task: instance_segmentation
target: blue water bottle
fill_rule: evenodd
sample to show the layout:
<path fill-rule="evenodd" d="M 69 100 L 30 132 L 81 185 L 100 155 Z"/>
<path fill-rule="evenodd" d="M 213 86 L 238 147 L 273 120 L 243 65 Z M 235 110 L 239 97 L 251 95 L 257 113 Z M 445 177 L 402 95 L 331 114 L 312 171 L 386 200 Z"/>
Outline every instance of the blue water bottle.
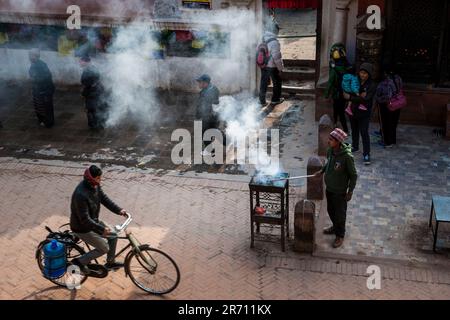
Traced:
<path fill-rule="evenodd" d="M 54 239 L 49 243 L 44 246 L 44 276 L 51 279 L 55 279 L 59 278 L 65 274 L 66 270 L 66 259 L 65 246 L 61 243 Z"/>

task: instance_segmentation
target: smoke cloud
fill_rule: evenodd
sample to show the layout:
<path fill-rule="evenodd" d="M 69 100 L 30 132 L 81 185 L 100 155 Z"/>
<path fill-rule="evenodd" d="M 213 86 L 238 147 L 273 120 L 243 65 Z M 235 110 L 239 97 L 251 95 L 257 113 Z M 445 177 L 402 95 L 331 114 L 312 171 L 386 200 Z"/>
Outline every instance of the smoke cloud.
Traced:
<path fill-rule="evenodd" d="M 233 141 L 247 141 L 248 145 L 248 150 L 249 162 L 254 165 L 259 174 L 264 175 L 275 175 L 281 171 L 279 162 L 278 145 L 271 145 L 271 149 L 270 156 L 267 147 L 267 140 L 270 130 L 264 130 L 260 112 L 261 108 L 257 99 L 249 97 L 242 97 L 242 95 L 237 97 L 225 96 L 220 98 L 220 102 L 215 111 L 218 113 L 220 120 L 226 122 L 226 127 L 227 143 Z M 278 143 L 274 136 L 272 143 Z"/>
<path fill-rule="evenodd" d="M 130 116 L 135 122 L 150 125 L 158 120 L 158 116 L 161 106 L 155 90 L 159 88 L 172 90 L 177 89 L 192 91 L 198 91 L 195 79 L 199 74 L 207 73 L 211 75 L 213 81 L 221 92 L 240 91 L 249 86 L 250 65 L 249 52 L 254 52 L 253 43 L 255 41 L 254 12 L 234 8 L 229 10 L 183 12 L 182 21 L 195 21 L 195 25 L 207 33 L 213 24 L 215 30 L 229 35 L 230 41 L 216 44 L 213 48 L 208 47 L 198 56 L 193 58 L 167 57 L 163 60 L 152 59 L 152 52 L 159 44 L 152 38 L 151 31 L 156 29 L 138 21 L 118 29 L 106 56 L 102 61 L 98 61 L 101 66 L 105 86 L 111 94 L 108 100 L 110 110 L 107 125 L 114 126 Z M 164 9 L 171 11 L 172 6 L 168 4 L 159 8 L 160 11 Z M 227 57 L 211 58 L 218 53 L 224 53 Z M 247 121 L 244 125 L 253 125 L 253 121 Z M 158 12 L 164 16 L 169 12 Z M 180 15 L 176 10 L 175 15 Z M 237 125 L 234 121 L 233 126 Z"/>
<path fill-rule="evenodd" d="M 155 95 L 155 84 L 157 80 L 158 69 L 156 64 L 149 63 L 151 56 L 152 49 L 157 45 L 152 38 L 149 28 L 143 25 L 134 24 L 126 27 L 120 28 L 108 51 L 109 53 L 103 63 L 102 68 L 104 72 L 103 83 L 109 94 L 107 101 L 110 107 L 107 125 L 112 126 L 119 124 L 124 118 L 131 119 L 135 122 L 143 124 L 150 125 L 157 119 L 158 113 L 160 108 L 159 103 Z"/>

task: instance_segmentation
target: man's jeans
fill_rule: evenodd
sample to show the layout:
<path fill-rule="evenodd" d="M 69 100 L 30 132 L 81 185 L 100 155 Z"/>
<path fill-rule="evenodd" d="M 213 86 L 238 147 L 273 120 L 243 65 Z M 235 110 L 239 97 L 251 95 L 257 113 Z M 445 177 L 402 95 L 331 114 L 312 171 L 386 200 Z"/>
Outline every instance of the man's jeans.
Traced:
<path fill-rule="evenodd" d="M 105 238 L 92 231 L 87 233 L 75 233 L 79 238 L 95 248 L 94 250 L 90 251 L 78 258 L 78 260 L 81 264 L 86 265 L 90 263 L 90 261 L 100 257 L 107 253 L 107 262 L 114 262 L 115 258 L 116 248 L 118 239 L 116 234 L 114 234 Z"/>
<path fill-rule="evenodd" d="M 260 86 L 259 99 L 261 104 L 266 104 L 266 94 L 270 78 L 273 84 L 273 89 L 272 102 L 276 102 L 280 101 L 282 92 L 282 81 L 279 70 L 276 68 L 265 68 L 261 70 L 261 79 Z"/>
<path fill-rule="evenodd" d="M 359 149 L 359 135 L 361 135 L 363 144 L 363 156 L 370 155 L 370 142 L 369 129 L 370 117 L 357 117 L 351 116 L 350 119 L 352 131 L 352 147 L 355 149 Z"/>
<path fill-rule="evenodd" d="M 326 193 L 327 205 L 327 210 L 331 221 L 332 221 L 335 234 L 338 237 L 344 238 L 346 229 L 345 226 L 346 222 L 347 202 L 345 198 L 347 194 L 338 194 L 330 192 L 327 189 Z"/>

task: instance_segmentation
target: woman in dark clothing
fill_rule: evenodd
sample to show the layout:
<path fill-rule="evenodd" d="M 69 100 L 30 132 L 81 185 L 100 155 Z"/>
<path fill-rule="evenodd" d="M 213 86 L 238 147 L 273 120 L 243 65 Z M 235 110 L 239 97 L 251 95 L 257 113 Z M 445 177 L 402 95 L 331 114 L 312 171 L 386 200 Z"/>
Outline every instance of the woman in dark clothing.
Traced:
<path fill-rule="evenodd" d="M 389 148 L 396 144 L 396 132 L 400 114 L 400 109 L 393 111 L 389 110 L 388 106 L 390 99 L 400 92 L 403 86 L 402 79 L 397 75 L 391 71 L 385 70 L 384 74 L 384 78 L 377 87 L 376 98 L 379 107 L 382 144 L 384 147 Z"/>
<path fill-rule="evenodd" d="M 34 49 L 29 52 L 29 57 L 31 64 L 29 71 L 29 73 L 32 83 L 33 103 L 38 120 L 41 125 L 49 128 L 54 125 L 54 117 L 53 96 L 55 91 L 55 87 L 52 79 L 52 75 L 46 63 L 40 60 L 40 53 L 38 49 Z"/>
<path fill-rule="evenodd" d="M 343 96 L 342 81 L 344 74 L 351 72 L 352 67 L 346 57 L 346 53 L 344 45 L 340 43 L 337 43 L 332 46 L 330 50 L 330 58 L 329 79 L 325 96 L 327 99 L 331 96 L 333 100 L 333 115 L 334 125 L 336 128 L 338 120 L 340 121 L 344 132 L 349 133 L 345 113 L 345 104 L 346 102 Z"/>
<path fill-rule="evenodd" d="M 359 69 L 358 75 L 360 80 L 360 94 L 358 95 L 344 93 L 344 99 L 351 101 L 352 116 L 350 116 L 350 120 L 352 129 L 352 152 L 357 152 L 359 149 L 359 136 L 361 135 L 363 146 L 363 160 L 365 165 L 370 165 L 370 145 L 369 126 L 373 102 L 377 87 L 375 83 L 372 79 L 373 67 L 370 63 L 362 63 Z"/>

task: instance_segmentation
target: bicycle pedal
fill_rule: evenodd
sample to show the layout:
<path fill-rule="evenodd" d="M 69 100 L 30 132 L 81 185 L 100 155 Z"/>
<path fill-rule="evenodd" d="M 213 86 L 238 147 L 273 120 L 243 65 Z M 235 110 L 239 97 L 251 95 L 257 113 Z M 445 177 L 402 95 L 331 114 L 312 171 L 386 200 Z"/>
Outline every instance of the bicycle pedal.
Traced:
<path fill-rule="evenodd" d="M 90 277 L 100 278 L 104 278 L 108 275 L 108 271 L 104 266 L 96 264 L 89 264 L 87 267 L 89 268 L 89 272 L 86 275 Z"/>

